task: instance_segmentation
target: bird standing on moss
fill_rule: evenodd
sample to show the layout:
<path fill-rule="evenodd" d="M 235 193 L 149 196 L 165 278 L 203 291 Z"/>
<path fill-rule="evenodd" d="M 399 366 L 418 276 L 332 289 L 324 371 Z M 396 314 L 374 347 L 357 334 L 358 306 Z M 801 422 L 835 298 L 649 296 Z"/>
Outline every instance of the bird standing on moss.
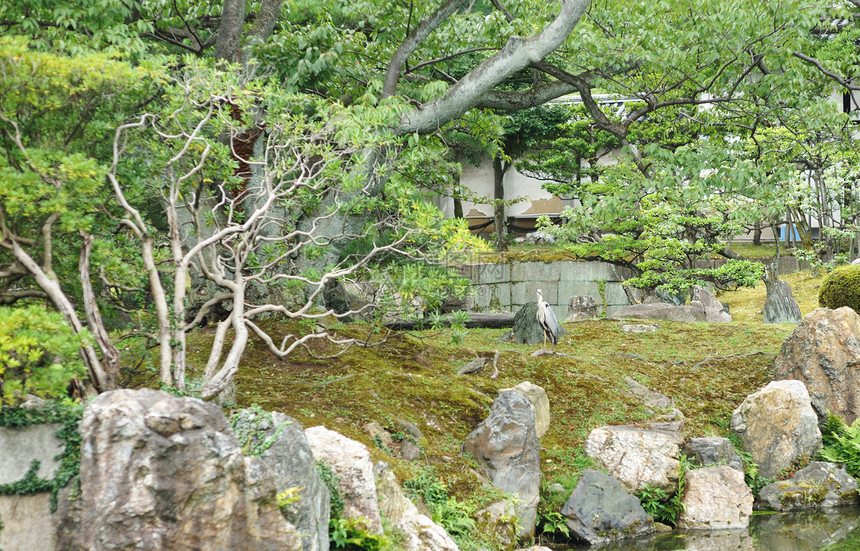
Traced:
<path fill-rule="evenodd" d="M 543 331 L 544 339 L 544 347 L 548 339 L 552 342 L 553 346 L 557 345 L 559 332 L 559 325 L 552 309 L 548 303 L 544 300 L 542 292 L 539 288 L 537 291 L 537 306 L 536 317 Z"/>

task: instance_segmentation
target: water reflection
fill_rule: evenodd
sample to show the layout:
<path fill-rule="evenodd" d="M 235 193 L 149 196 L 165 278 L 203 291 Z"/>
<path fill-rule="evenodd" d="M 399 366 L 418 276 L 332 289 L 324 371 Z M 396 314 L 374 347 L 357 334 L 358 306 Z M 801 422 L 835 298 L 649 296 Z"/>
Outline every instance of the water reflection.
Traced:
<path fill-rule="evenodd" d="M 860 509 L 841 510 L 839 514 L 808 513 L 772 514 L 757 515 L 752 517 L 749 532 L 730 532 L 720 531 L 700 533 L 696 532 L 662 534 L 651 538 L 602 547 L 590 547 L 586 545 L 549 545 L 555 550 L 583 551 L 589 549 L 595 551 L 693 551 L 860 551 Z"/>

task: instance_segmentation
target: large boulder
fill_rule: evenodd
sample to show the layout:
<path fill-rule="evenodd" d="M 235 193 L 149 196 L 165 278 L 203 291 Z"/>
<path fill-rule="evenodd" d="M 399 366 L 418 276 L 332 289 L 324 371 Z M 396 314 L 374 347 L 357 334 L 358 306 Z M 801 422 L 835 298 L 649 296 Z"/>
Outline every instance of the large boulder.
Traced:
<path fill-rule="evenodd" d="M 842 417 L 850 424 L 860 415 L 860 344 L 860 316 L 851 308 L 844 307 L 834 310 L 819 308 L 806 315 L 800 324 L 784 342 L 775 363 L 775 379 L 793 379 L 804 381 L 820 421 L 826 420 L 827 410 Z"/>
<path fill-rule="evenodd" d="M 550 341 L 545 336 L 542 328 L 537 320 L 537 302 L 531 302 L 526 304 L 515 314 L 513 328 L 511 333 L 513 341 L 519 344 L 542 344 Z M 558 338 L 560 339 L 566 332 L 563 326 L 559 325 L 559 331 Z"/>
<path fill-rule="evenodd" d="M 524 395 L 534 407 L 535 415 L 535 427 L 538 438 L 542 437 L 550 427 L 550 410 L 549 401 L 545 389 L 528 381 L 524 381 L 511 388 L 500 389 L 498 394 L 511 391 L 517 391 Z"/>
<path fill-rule="evenodd" d="M 119 390 L 101 394 L 87 407 L 81 427 L 80 491 L 74 508 L 80 516 L 78 534 L 64 531 L 58 549 L 129 549 L 142 550 L 193 549 L 266 551 L 300 550 L 301 546 L 295 530 L 281 515 L 277 503 L 275 486 L 265 464 L 259 458 L 244 456 L 226 418 L 217 406 L 192 398 L 178 398 L 153 390 Z"/>
<path fill-rule="evenodd" d="M 495 487 L 506 493 L 515 494 L 518 498 L 516 509 L 520 536 L 529 537 L 534 533 L 539 497 L 540 475 L 539 444 L 535 426 L 534 408 L 526 397 L 518 391 L 513 390 L 502 394 L 493 402 L 489 416 L 467 437 L 463 445 L 463 450 L 471 454 L 486 473 Z"/>
<path fill-rule="evenodd" d="M 706 321 L 711 322 L 731 322 L 732 318 L 730 314 L 726 312 L 724 307 L 714 295 L 701 286 L 697 285 L 693 287 L 691 305 L 693 300 L 702 305 L 705 315 Z"/>
<path fill-rule="evenodd" d="M 684 453 L 690 460 L 693 465 L 700 466 L 726 465 L 743 473 L 744 469 L 743 463 L 739 455 L 731 442 L 728 438 L 714 437 L 699 437 L 689 439 L 684 447 Z"/>
<path fill-rule="evenodd" d="M 378 497 L 370 454 L 365 445 L 322 426 L 317 426 L 304 430 L 315 458 L 326 463 L 338 480 L 338 487 L 344 502 L 343 517 L 350 519 L 363 519 L 368 531 L 375 534 L 383 534 L 383 528 L 378 503 Z"/>
<path fill-rule="evenodd" d="M 685 475 L 685 490 L 681 501 L 683 505 L 678 518 L 678 527 L 686 530 L 747 529 L 753 507 L 753 497 L 752 492 L 745 482 L 743 473 L 726 465 L 720 465 L 687 471 Z"/>
<path fill-rule="evenodd" d="M 706 315 L 703 308 L 695 305 L 685 306 L 677 306 L 665 303 L 644 303 L 633 305 L 625 306 L 614 312 L 611 319 L 636 319 L 661 320 L 683 322 L 702 322 L 706 321 Z"/>
<path fill-rule="evenodd" d="M 569 298 L 566 321 L 572 321 L 599 318 L 599 310 L 598 305 L 594 298 L 588 296 L 576 295 Z"/>
<path fill-rule="evenodd" d="M 233 422 L 234 429 L 242 444 L 253 450 L 268 466 L 278 493 L 289 492 L 292 499 L 280 508 L 285 519 L 293 524 L 301 536 L 303 551 L 327 551 L 329 547 L 329 528 L 330 498 L 328 489 L 318 473 L 312 450 L 301 424 L 296 420 L 278 412 L 263 412 L 258 409 L 247 409 L 239 411 Z"/>
<path fill-rule="evenodd" d="M 677 490 L 680 464 L 680 453 L 684 440 L 679 432 L 670 429 L 630 426 L 605 426 L 592 430 L 585 443 L 585 453 L 594 460 L 596 466 L 605 470 L 620 481 L 628 491 L 635 493 L 648 486 L 660 488 L 671 494 Z"/>
<path fill-rule="evenodd" d="M 377 486 L 380 512 L 392 526 L 402 534 L 401 551 L 458 551 L 458 546 L 443 528 L 418 511 L 416 507 L 402 492 L 392 471 L 383 464 L 379 464 L 376 470 Z"/>
<path fill-rule="evenodd" d="M 780 472 L 802 458 L 812 458 L 821 446 L 822 438 L 818 425 L 818 419 L 811 403 L 809 395 L 803 382 L 795 380 L 772 381 L 761 390 L 746 397 L 740 406 L 733 413 L 730 424 L 731 428 L 742 440 L 744 448 L 758 465 L 760 476 L 776 479 Z"/>
<path fill-rule="evenodd" d="M 571 495 L 561 510 L 571 534 L 591 544 L 604 544 L 619 540 L 647 536 L 655 532 L 653 520 L 644 510 L 638 498 L 628 493 L 617 479 L 595 470 L 589 469 L 584 472 Z"/>
<path fill-rule="evenodd" d="M 842 507 L 852 507 L 858 505 L 858 482 L 847 473 L 842 465 L 825 462 L 812 462 L 806 467 L 796 472 L 792 478 L 770 484 L 760 490 L 755 508 L 783 512 L 809 510 L 830 510 Z"/>

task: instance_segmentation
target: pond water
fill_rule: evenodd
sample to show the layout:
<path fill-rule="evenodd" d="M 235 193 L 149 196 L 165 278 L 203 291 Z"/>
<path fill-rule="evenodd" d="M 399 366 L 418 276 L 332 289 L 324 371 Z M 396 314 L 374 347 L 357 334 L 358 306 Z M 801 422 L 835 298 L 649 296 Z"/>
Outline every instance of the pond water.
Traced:
<path fill-rule="evenodd" d="M 853 509 L 834 514 L 814 513 L 758 514 L 752 517 L 749 530 L 744 532 L 678 533 L 661 534 L 649 539 L 625 542 L 617 545 L 604 547 L 593 547 L 577 545 L 548 545 L 555 550 L 583 551 L 589 549 L 593 551 L 699 551 L 860 551 L 860 509 Z"/>

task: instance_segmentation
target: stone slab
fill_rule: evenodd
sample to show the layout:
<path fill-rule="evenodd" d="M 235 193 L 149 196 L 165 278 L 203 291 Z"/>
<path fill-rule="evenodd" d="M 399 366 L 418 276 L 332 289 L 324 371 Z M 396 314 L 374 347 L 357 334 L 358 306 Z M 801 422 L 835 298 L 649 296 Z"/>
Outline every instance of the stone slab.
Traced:
<path fill-rule="evenodd" d="M 37 473 L 40 478 L 47 480 L 53 479 L 60 466 L 60 462 L 53 459 L 64 451 L 64 444 L 54 433 L 62 426 L 58 424 L 38 424 L 20 428 L 0 427 L 0 485 L 16 482 L 24 478 L 34 459 L 40 460 L 40 467 Z"/>
<path fill-rule="evenodd" d="M 0 495 L 0 519 L 4 527 L 0 531 L 0 549 L 7 551 L 22 551 L 53 550 L 56 546 L 56 532 L 51 515 L 49 492 L 32 495 Z"/>

